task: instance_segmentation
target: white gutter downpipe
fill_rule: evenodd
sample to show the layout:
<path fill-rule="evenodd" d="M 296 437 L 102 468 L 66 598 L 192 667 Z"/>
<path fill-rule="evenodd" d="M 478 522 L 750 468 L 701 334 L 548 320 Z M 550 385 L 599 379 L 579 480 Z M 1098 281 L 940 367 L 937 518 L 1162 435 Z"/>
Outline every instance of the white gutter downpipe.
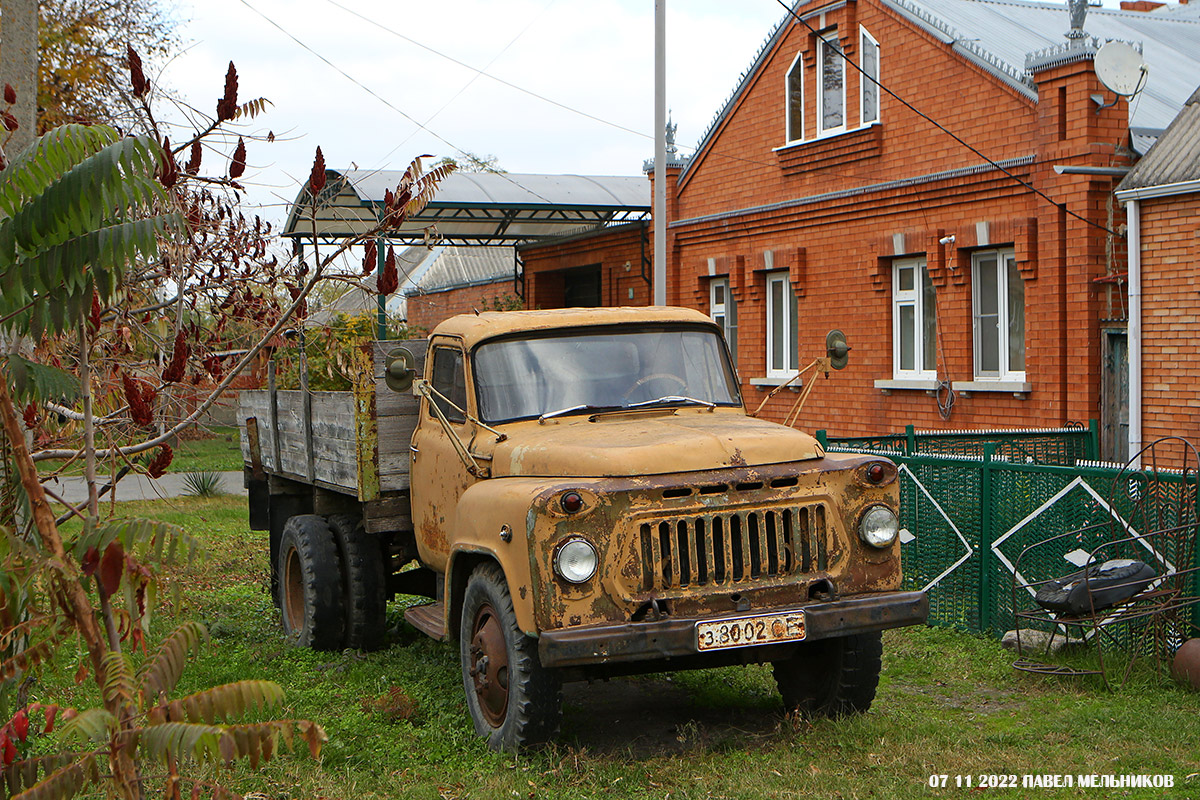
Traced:
<path fill-rule="evenodd" d="M 666 97 L 665 62 L 665 0 L 655 0 L 655 136 L 653 222 L 655 231 L 653 249 L 653 305 L 666 306 L 666 234 L 667 230 L 666 207 Z"/>
<path fill-rule="evenodd" d="M 1126 204 L 1127 230 L 1129 320 L 1128 325 L 1129 409 L 1128 446 L 1130 459 L 1142 450 L 1142 411 L 1143 403 L 1142 380 L 1142 312 L 1141 242 L 1140 231 L 1140 200 L 1130 198 Z M 1134 465 L 1140 467 L 1140 463 Z"/>

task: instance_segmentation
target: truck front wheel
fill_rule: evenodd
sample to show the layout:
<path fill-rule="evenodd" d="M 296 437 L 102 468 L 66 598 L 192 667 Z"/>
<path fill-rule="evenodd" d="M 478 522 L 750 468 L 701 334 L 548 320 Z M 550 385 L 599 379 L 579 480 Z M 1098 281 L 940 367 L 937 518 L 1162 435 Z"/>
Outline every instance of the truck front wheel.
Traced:
<path fill-rule="evenodd" d="M 773 663 L 774 676 L 782 695 L 786 711 L 799 713 L 809 717 L 840 717 L 868 711 L 875 696 L 882 662 L 882 634 L 877 631 L 803 642 L 791 657 Z"/>
<path fill-rule="evenodd" d="M 496 564 L 484 564 L 474 568 L 465 591 L 460 626 L 460 652 L 464 687 L 468 706 L 477 733 L 486 739 L 493 750 L 511 752 L 548 741 L 557 733 L 561 715 L 561 680 L 555 672 L 540 666 L 535 640 L 525 635 L 517 625 L 511 597 L 502 572 Z"/>
<path fill-rule="evenodd" d="M 345 615 L 343 605 L 344 591 L 338 550 L 333 531 L 325 519 L 316 515 L 296 515 L 287 520 L 280 538 L 278 567 L 280 603 L 284 630 L 298 644 L 320 650 L 338 650 L 343 648 Z"/>

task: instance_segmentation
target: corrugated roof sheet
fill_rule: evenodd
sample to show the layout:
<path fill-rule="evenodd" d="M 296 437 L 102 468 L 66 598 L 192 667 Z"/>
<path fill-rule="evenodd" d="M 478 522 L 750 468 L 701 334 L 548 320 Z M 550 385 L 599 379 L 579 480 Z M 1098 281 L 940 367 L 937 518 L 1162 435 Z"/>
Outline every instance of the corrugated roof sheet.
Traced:
<path fill-rule="evenodd" d="M 1197 88 L 1179 114 L 1154 145 L 1126 176 L 1119 185 L 1117 192 L 1200 180 L 1200 88 Z"/>
<path fill-rule="evenodd" d="M 1027 55 L 1063 45 L 1070 23 L 1066 4 L 1025 2 L 1017 0 L 881 0 L 885 5 L 942 41 L 952 45 L 955 51 L 1035 99 L 1034 84 L 1025 67 Z M 1139 129 L 1134 138 L 1135 147 L 1146 147 L 1171 121 L 1189 97 L 1200 74 L 1200 1 L 1182 6 L 1170 6 L 1148 13 L 1090 6 L 1083 28 L 1088 35 L 1103 42 L 1114 39 L 1140 45 L 1149 70 L 1147 85 L 1130 105 L 1130 125 Z M 743 73 L 737 85 L 700 140 L 696 150 L 700 152 L 741 95 L 749 78 L 759 70 L 792 21 L 791 15 L 786 15 L 767 37 L 749 69 Z M 808 4 L 803 1 L 793 6 L 798 9 Z"/>
<path fill-rule="evenodd" d="M 511 279 L 514 272 L 514 252 L 512 247 L 494 246 L 446 246 L 424 275 L 405 293 L 431 292 L 489 283 L 507 278 Z"/>

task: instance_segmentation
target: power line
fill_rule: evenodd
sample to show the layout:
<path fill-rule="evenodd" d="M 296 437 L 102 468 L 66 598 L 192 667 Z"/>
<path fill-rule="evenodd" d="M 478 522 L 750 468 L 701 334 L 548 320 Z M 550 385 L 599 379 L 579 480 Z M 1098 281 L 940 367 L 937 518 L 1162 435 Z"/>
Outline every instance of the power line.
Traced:
<path fill-rule="evenodd" d="M 1115 236 L 1115 232 L 1104 225 L 1087 218 L 1067 208 L 1066 203 L 1059 203 L 1035 186 L 1019 177 L 950 130 L 945 126 L 894 92 L 848 57 L 840 47 L 833 47 L 834 51 L 863 76 L 914 113 L 934 126 L 958 143 L 986 161 L 990 165 L 1043 199 L 1081 221 Z M 820 33 L 783 0 L 775 0 L 779 5 L 784 8 L 787 14 L 801 24 L 820 41 Z"/>

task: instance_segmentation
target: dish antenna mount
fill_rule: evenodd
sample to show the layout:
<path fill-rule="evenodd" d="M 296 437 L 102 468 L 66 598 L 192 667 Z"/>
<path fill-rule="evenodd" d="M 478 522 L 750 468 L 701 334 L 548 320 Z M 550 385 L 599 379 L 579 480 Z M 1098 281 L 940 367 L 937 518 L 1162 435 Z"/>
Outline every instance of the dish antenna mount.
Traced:
<path fill-rule="evenodd" d="M 1118 41 L 1109 41 L 1102 46 L 1094 57 L 1094 67 L 1097 77 L 1105 88 L 1117 95 L 1112 103 L 1104 104 L 1102 96 L 1094 95 L 1099 105 L 1097 112 L 1115 105 L 1121 97 L 1131 98 L 1144 88 L 1148 73 L 1148 68 L 1139 52 L 1129 44 Z"/>

